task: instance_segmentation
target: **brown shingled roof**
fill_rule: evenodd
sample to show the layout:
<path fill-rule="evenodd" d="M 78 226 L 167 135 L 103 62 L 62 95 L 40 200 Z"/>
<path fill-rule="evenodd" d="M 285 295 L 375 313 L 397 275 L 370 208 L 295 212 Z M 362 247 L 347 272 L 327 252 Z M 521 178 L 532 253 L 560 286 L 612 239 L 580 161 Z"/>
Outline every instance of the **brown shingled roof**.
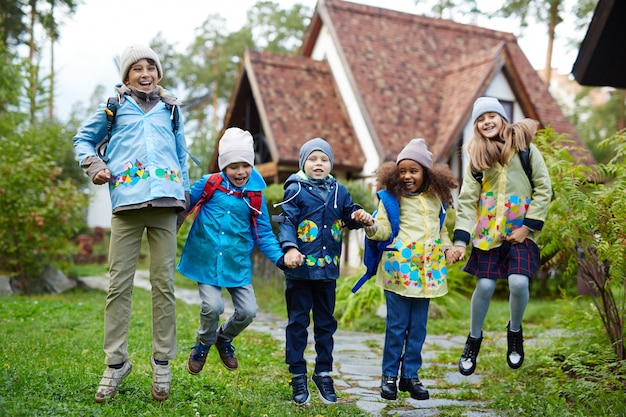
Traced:
<path fill-rule="evenodd" d="M 321 137 L 327 140 L 333 148 L 335 169 L 354 171 L 359 171 L 365 162 L 365 158 L 346 111 L 340 99 L 331 73 L 326 61 L 316 61 L 306 57 L 263 52 L 247 52 L 245 59 L 249 69 L 248 73 L 252 84 L 258 93 L 270 127 L 265 133 L 269 140 L 273 140 L 278 152 L 280 163 L 298 166 L 299 148 L 303 143 L 315 137 Z"/>
<path fill-rule="evenodd" d="M 568 134 L 574 142 L 586 149 L 577 134 L 520 48 L 513 34 L 453 22 L 337 0 L 319 0 L 298 56 L 253 52 L 248 52 L 245 57 L 245 74 L 239 80 L 240 85 L 249 84 L 246 88 L 238 88 L 231 102 L 235 108 L 251 91 L 261 124 L 274 152 L 274 173 L 297 166 L 299 147 L 307 140 L 316 136 L 324 137 L 332 144 L 335 152 L 335 167 L 350 172 L 360 172 L 366 159 L 340 95 L 328 63 L 311 59 L 320 34 L 327 32 L 335 45 L 369 133 L 383 159 L 393 160 L 410 138 L 424 137 L 437 160 L 446 161 L 455 150 L 476 98 L 482 95 L 495 75 L 501 71 L 506 78 L 524 114 L 540 121 L 543 126 L 551 125 L 557 133 Z M 227 114 L 226 125 L 239 125 L 246 120 L 241 109 Z"/>
<path fill-rule="evenodd" d="M 473 101 L 482 94 L 495 71 L 502 63 L 505 73 L 512 74 L 512 87 L 526 115 L 537 118 L 543 125 L 551 125 L 557 132 L 568 134 L 582 146 L 577 134 L 519 47 L 513 34 L 453 22 L 336 0 L 320 0 L 317 13 L 338 44 L 363 103 L 387 158 L 392 158 L 411 137 L 424 137 L 435 152 L 435 157 L 444 158 L 458 138 L 460 130 L 470 114 Z M 310 53 L 316 40 L 315 34 L 309 34 L 302 48 L 304 54 Z"/>

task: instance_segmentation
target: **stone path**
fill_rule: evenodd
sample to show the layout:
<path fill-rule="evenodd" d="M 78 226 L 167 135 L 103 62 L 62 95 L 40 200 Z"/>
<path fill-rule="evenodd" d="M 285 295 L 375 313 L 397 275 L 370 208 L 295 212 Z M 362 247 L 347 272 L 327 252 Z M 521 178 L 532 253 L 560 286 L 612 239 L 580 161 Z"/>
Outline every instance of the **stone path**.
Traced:
<path fill-rule="evenodd" d="M 337 391 L 350 394 L 355 400 L 358 407 L 372 416 L 426 417 L 439 416 L 446 408 L 454 406 L 463 408 L 463 416 L 472 417 L 493 417 L 498 416 L 484 403 L 448 399 L 461 389 L 480 383 L 480 375 L 464 377 L 459 374 L 455 365 L 433 363 L 441 350 L 451 350 L 459 353 L 465 342 L 465 337 L 444 335 L 428 335 L 423 348 L 423 357 L 424 367 L 438 366 L 448 369 L 442 378 L 434 379 L 421 378 L 430 395 L 430 399 L 423 401 L 412 400 L 406 393 L 400 393 L 398 401 L 388 401 L 381 398 L 379 392 L 383 343 L 384 339 L 383 334 L 338 330 L 335 335 L 334 361 L 335 369 L 332 374 Z M 285 320 L 264 312 L 260 312 L 248 329 L 267 333 L 284 343 L 285 337 Z M 200 299 L 196 290 L 176 289 L 176 297 L 189 304 L 200 305 Z M 80 280 L 89 287 L 107 290 L 108 279 L 101 277 L 87 277 Z M 147 271 L 138 271 L 135 278 L 135 286 L 149 290 L 150 286 L 147 276 Z M 312 331 L 309 331 L 310 340 L 306 355 L 312 370 L 315 354 L 313 348 Z M 225 297 L 225 315 L 232 314 L 232 305 L 229 298 Z"/>

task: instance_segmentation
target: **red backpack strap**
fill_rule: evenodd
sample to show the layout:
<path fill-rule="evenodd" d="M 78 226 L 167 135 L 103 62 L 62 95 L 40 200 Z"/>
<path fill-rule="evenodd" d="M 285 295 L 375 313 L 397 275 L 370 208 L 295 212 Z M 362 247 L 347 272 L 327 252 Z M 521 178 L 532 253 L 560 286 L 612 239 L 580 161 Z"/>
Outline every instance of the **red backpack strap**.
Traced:
<path fill-rule="evenodd" d="M 197 216 L 199 210 L 196 210 L 207 201 L 210 200 L 216 189 L 221 186 L 222 177 L 221 177 L 220 173 L 215 173 L 208 177 L 206 181 L 200 198 L 195 204 L 184 216 L 185 219 L 195 211 L 194 217 Z"/>
<path fill-rule="evenodd" d="M 250 202 L 251 219 L 255 235 L 260 240 L 258 233 L 257 224 L 257 218 L 261 213 L 261 208 L 263 199 L 262 198 L 262 191 L 247 191 L 245 195 L 249 198 Z"/>

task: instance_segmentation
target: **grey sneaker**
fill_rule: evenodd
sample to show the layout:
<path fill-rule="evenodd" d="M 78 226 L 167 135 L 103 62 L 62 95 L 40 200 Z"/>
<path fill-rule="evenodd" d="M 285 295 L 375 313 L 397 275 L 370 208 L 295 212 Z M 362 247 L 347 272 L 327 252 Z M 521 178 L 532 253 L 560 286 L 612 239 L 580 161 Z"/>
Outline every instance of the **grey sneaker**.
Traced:
<path fill-rule="evenodd" d="M 150 360 L 153 372 L 153 379 L 151 387 L 151 393 L 154 399 L 158 401 L 163 401 L 169 397 L 170 388 L 172 379 L 169 365 L 162 365 L 156 364 L 153 357 L 151 357 Z"/>
<path fill-rule="evenodd" d="M 99 384 L 98 390 L 95 396 L 95 401 L 99 403 L 114 397 L 121 382 L 132 370 L 132 366 L 131 362 L 127 360 L 120 369 L 116 369 L 109 367 L 104 370 L 103 376 Z"/>

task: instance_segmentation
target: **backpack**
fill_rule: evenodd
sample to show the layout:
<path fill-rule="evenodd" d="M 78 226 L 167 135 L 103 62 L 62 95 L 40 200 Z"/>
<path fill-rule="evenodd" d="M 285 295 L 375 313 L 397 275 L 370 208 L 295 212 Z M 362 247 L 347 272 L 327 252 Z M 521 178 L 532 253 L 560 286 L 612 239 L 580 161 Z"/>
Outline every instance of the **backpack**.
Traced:
<path fill-rule="evenodd" d="M 383 252 L 388 251 L 398 251 L 395 248 L 389 247 L 399 232 L 400 206 L 397 198 L 384 189 L 377 192 L 378 197 L 382 203 L 388 215 L 388 218 L 391 224 L 391 233 L 389 238 L 384 241 L 378 241 L 372 240 L 365 236 L 363 262 L 366 267 L 366 272 L 357 282 L 352 289 L 352 293 L 356 293 L 367 280 L 376 274 Z M 446 214 L 446 204 L 443 202 L 440 214 L 440 230 L 444 223 Z M 375 210 L 373 217 L 378 213 Z"/>
<path fill-rule="evenodd" d="M 112 130 L 117 111 L 120 105 L 120 99 L 119 95 L 108 97 L 106 106 L 104 110 L 106 114 L 107 122 L 107 134 L 96 146 L 97 155 L 104 161 L 108 161 L 108 157 L 105 155 L 112 135 Z M 164 102 L 166 108 L 172 115 L 171 119 L 172 121 L 172 128 L 174 135 L 175 135 L 179 127 L 179 106 Z M 186 150 L 187 153 L 196 165 L 200 165 L 200 162 Z"/>
<path fill-rule="evenodd" d="M 531 188 L 534 189 L 534 183 L 532 179 L 532 170 L 530 162 L 530 148 L 528 145 L 525 150 L 516 152 L 521 160 L 522 167 L 530 182 Z M 483 172 L 475 172 L 471 171 L 473 176 L 479 184 L 482 184 L 483 176 Z"/>
<path fill-rule="evenodd" d="M 262 213 L 261 208 L 263 200 L 262 193 L 261 191 L 246 191 L 240 192 L 228 189 L 221 185 L 222 177 L 220 173 L 214 173 L 208 177 L 199 200 L 195 204 L 183 217 L 185 218 L 189 216 L 192 212 L 196 211 L 195 217 L 200 210 L 195 210 L 206 202 L 210 200 L 216 190 L 241 198 L 247 197 L 251 203 L 246 202 L 246 203 L 250 209 L 253 228 L 256 236 L 258 237 L 256 218 Z"/>

